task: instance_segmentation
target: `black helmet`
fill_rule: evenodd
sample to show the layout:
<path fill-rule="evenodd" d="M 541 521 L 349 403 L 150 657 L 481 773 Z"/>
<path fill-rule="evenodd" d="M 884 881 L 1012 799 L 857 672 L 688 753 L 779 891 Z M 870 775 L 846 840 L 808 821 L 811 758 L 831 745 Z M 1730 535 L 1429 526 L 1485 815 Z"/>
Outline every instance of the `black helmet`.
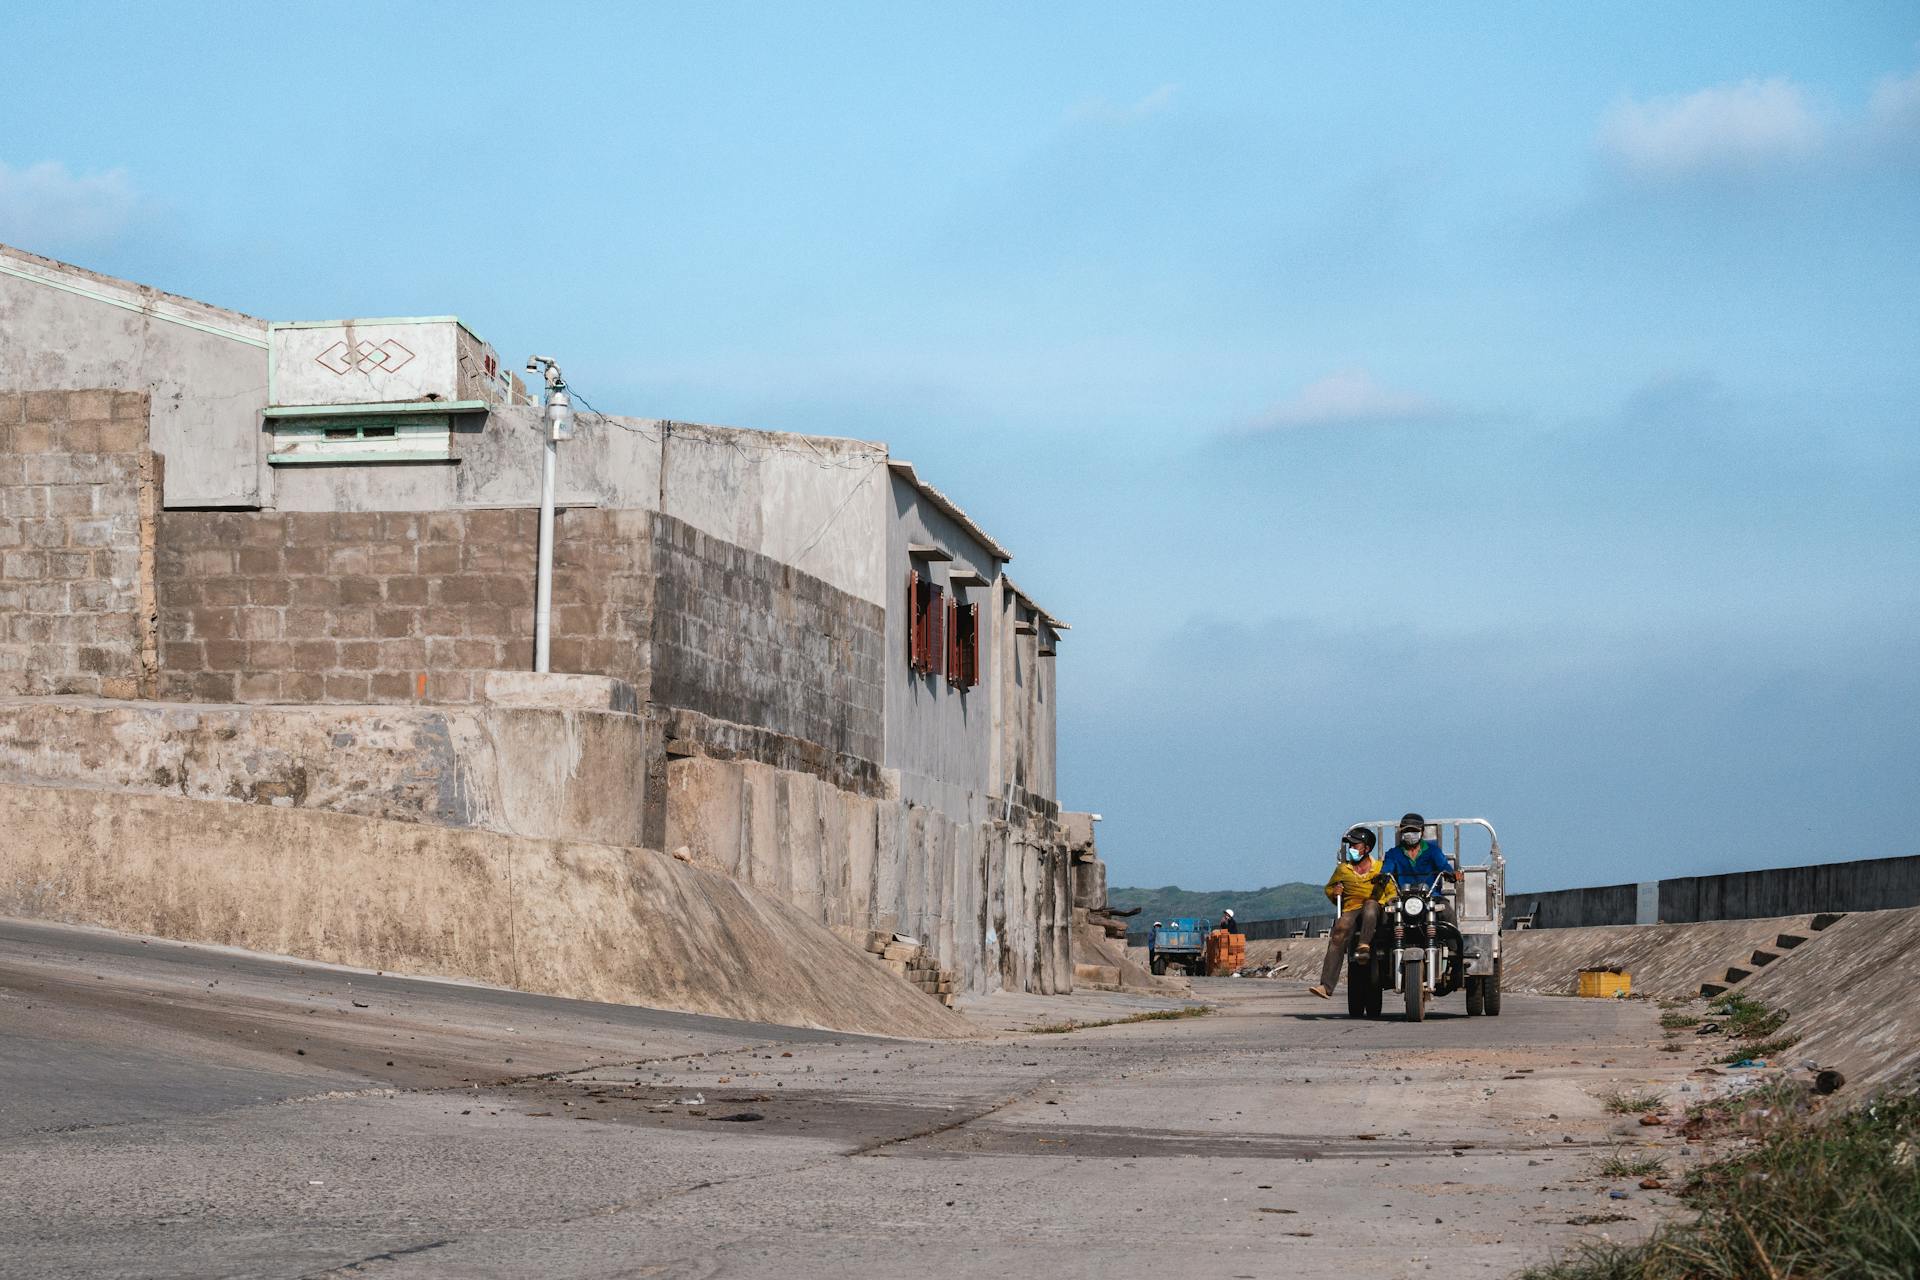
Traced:
<path fill-rule="evenodd" d="M 1411 829 L 1423 832 L 1427 823 L 1421 814 L 1411 812 L 1404 815 L 1398 824 L 1398 830 L 1403 831 Z"/>
<path fill-rule="evenodd" d="M 1365 848 L 1369 850 L 1376 846 L 1377 840 L 1375 834 L 1370 828 L 1363 826 L 1353 826 L 1345 834 L 1341 843 Z"/>

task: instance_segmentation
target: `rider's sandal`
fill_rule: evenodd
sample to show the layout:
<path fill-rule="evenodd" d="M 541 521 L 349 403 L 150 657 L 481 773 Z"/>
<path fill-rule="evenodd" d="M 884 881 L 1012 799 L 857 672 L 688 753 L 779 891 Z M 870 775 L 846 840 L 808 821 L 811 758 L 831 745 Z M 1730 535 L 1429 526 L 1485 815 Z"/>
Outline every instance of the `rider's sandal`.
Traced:
<path fill-rule="evenodd" d="M 1363 962 L 1369 961 L 1372 957 L 1372 950 L 1370 946 L 1364 944 L 1357 947 L 1355 955 L 1356 960 Z"/>
<path fill-rule="evenodd" d="M 1331 999 L 1331 992 L 1321 985 L 1316 985 L 1309 988 L 1309 993 L 1323 999 Z"/>

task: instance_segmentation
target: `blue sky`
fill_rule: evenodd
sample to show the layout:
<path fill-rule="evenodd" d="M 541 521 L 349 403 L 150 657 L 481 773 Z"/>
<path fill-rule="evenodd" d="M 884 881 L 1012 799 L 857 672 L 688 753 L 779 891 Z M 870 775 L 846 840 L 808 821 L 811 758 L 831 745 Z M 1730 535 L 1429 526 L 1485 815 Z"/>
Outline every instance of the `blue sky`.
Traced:
<path fill-rule="evenodd" d="M 1106 815 L 1100 839 L 1116 882 L 1233 888 L 1322 875 L 1345 822 L 1415 809 L 1493 817 L 1524 889 L 1920 850 L 1920 10 L 1911 5 L 1303 6 L 25 5 L 0 15 L 10 59 L 0 86 L 0 240 L 273 318 L 458 312 L 511 357 L 552 350 L 604 410 L 889 440 L 1014 547 L 1020 583 L 1075 626 L 1061 656 L 1062 800 Z"/>

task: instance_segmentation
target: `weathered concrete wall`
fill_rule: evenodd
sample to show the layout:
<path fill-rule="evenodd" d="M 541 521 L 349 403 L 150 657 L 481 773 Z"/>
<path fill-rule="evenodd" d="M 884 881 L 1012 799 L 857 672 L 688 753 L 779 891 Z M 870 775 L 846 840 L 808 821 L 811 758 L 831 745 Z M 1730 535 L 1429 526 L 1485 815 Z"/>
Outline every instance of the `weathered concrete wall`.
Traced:
<path fill-rule="evenodd" d="M 405 973 L 456 976 L 546 993 L 860 1032 L 928 1037 L 968 1035 L 967 1024 L 794 908 L 730 879 L 649 851 L 519 837 L 323 812 L 101 791 L 0 785 L 0 824 L 12 837 L 0 844 L 0 914 L 80 923 Z"/>
<path fill-rule="evenodd" d="M 141 578 L 142 523 L 151 532 L 155 475 L 146 445 L 148 404 L 144 393 L 88 389 L 69 392 L 0 393 L 0 694 L 82 693 L 134 697 L 143 671 L 143 651 L 151 648 L 151 612 Z"/>
<path fill-rule="evenodd" d="M 995 692 L 1001 669 L 991 640 L 1000 561 L 957 521 L 938 508 L 900 474 L 886 474 L 888 500 L 887 561 L 892 580 L 886 616 L 886 767 L 898 771 L 901 793 L 907 799 L 939 809 L 955 821 L 972 822 L 988 817 L 995 791 Z M 943 673 L 919 674 L 910 669 L 908 644 L 913 612 L 907 596 L 907 577 L 913 570 L 942 589 L 944 600 L 980 605 L 980 683 L 969 689 L 955 688 Z M 912 559 L 909 548 L 915 545 L 938 547 L 952 559 Z M 984 578 L 984 585 L 955 586 L 956 574 Z"/>
<path fill-rule="evenodd" d="M 267 396 L 266 326 L 263 321 L 0 246 L 0 393 L 89 388 L 143 393 L 152 403 L 152 447 L 168 460 L 164 481 L 165 500 L 172 505 L 249 506 L 263 501 L 264 452 L 259 413 Z"/>
<path fill-rule="evenodd" d="M 1070 990 L 1071 862 L 1057 830 L 1017 812 L 1015 822 L 956 823 L 939 811 L 901 799 L 854 794 L 814 776 L 750 761 L 695 755 L 668 759 L 665 845 L 685 849 L 695 862 L 777 895 L 825 924 L 894 931 L 918 938 L 972 991 L 1009 989 L 1045 992 Z"/>
<path fill-rule="evenodd" d="M 167 511 L 161 515 L 157 565 L 160 635 L 160 696 L 170 699 L 227 702 L 462 702 L 476 698 L 481 672 L 531 667 L 537 516 L 530 509 L 421 513 L 322 513 Z M 556 517 L 553 667 L 611 676 L 645 689 L 652 586 L 646 514 L 584 509 Z"/>
<path fill-rule="evenodd" d="M 71 698 L 0 700 L 0 780 L 240 802 L 282 808 L 321 810 L 401 821 L 630 846 L 644 844 L 647 768 L 659 749 L 659 728 L 641 715 L 534 707 L 229 706 Z"/>
<path fill-rule="evenodd" d="M 882 580 L 885 551 L 885 445 L 861 441 L 671 422 L 660 424 L 666 439 L 662 484 L 663 512 L 708 534 L 779 562 L 789 564 L 871 604 L 885 606 L 890 597 Z"/>
<path fill-rule="evenodd" d="M 1509 893 L 1505 900 L 1507 921 L 1532 916 L 1534 929 L 1579 928 L 1635 924 L 1637 919 L 1638 886 L 1633 883 L 1537 893 L 1519 894 Z"/>
<path fill-rule="evenodd" d="M 1003 796 L 1010 786 L 1015 802 L 1042 809 L 1057 804 L 1056 752 L 1055 659 L 1043 652 L 1042 618 L 1003 580 L 991 597 L 997 617 L 994 644 L 1003 677 L 997 682 L 999 745 L 996 784 Z"/>
<path fill-rule="evenodd" d="M 487 415 L 463 415 L 455 421 L 451 444 L 452 463 L 443 464 L 273 467 L 270 505 L 282 511 L 352 512 L 357 511 L 417 512 L 538 506 L 540 497 L 542 412 L 538 407 L 495 406 Z M 560 509 L 597 507 L 613 510 L 651 510 L 658 506 L 660 452 L 658 423 L 637 419 L 604 419 L 593 415 L 558 452 L 555 501 Z"/>
<path fill-rule="evenodd" d="M 1661 880 L 1658 887 L 1659 918 L 1669 921 L 1728 919 L 1807 912 L 1848 912 L 1920 906 L 1920 856 L 1904 856 Z"/>
<path fill-rule="evenodd" d="M 659 706 L 692 710 L 718 719 L 753 725 L 866 760 L 879 760 L 883 749 L 882 655 L 885 615 L 881 608 L 781 562 L 711 536 L 676 518 L 656 516 L 651 521 L 654 621 L 652 700 Z"/>

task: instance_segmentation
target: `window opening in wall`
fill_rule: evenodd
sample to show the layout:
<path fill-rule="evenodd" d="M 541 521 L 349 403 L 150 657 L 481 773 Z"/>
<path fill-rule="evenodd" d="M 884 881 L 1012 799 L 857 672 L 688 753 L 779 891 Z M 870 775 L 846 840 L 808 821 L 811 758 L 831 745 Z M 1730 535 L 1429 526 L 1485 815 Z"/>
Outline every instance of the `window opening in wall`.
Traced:
<path fill-rule="evenodd" d="M 926 579 L 916 570 L 908 574 L 909 642 L 909 667 L 912 672 L 923 675 L 941 674 L 946 645 L 944 592 L 940 586 Z"/>
<path fill-rule="evenodd" d="M 979 604 L 960 601 L 956 598 L 950 609 L 948 668 L 948 681 L 951 686 L 963 691 L 979 684 Z"/>
<path fill-rule="evenodd" d="M 354 463 L 452 461 L 451 415 L 410 413 L 404 417 L 338 417 L 320 420 L 273 417 L 269 462 L 277 466 L 318 463 Z"/>

